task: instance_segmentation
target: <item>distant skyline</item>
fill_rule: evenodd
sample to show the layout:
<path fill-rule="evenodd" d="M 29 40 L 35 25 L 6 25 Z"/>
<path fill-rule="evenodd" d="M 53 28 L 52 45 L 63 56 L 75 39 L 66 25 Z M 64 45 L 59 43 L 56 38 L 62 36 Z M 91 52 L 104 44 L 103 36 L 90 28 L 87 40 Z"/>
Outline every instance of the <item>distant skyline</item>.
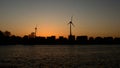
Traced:
<path fill-rule="evenodd" d="M 73 17 L 73 22 L 75 26 L 76 27 L 72 27 L 72 34 L 77 36 L 80 35 L 84 35 L 96 37 L 97 36 L 105 36 L 120 37 L 120 0 L 0 0 L 0 30 L 4 31 L 8 30 L 9 31 L 13 34 L 15 35 L 22 36 L 30 34 L 30 33 L 35 31 L 36 24 L 38 28 L 37 35 L 38 36 L 50 36 L 54 35 L 58 37 L 59 36 L 63 36 L 67 37 L 69 34 L 69 26 L 68 24 L 71 18 L 72 15 Z"/>

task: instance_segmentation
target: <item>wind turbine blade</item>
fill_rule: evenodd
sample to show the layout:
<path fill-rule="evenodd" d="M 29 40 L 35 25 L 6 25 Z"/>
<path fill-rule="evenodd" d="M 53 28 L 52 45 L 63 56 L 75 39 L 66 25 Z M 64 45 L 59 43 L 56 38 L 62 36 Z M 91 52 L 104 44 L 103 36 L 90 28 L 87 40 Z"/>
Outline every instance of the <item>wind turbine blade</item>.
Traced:
<path fill-rule="evenodd" d="M 71 24 L 75 27 L 75 26 L 72 22 Z"/>
<path fill-rule="evenodd" d="M 71 16 L 71 21 L 72 23 L 73 16 Z"/>
<path fill-rule="evenodd" d="M 69 22 L 68 25 L 70 24 Z"/>

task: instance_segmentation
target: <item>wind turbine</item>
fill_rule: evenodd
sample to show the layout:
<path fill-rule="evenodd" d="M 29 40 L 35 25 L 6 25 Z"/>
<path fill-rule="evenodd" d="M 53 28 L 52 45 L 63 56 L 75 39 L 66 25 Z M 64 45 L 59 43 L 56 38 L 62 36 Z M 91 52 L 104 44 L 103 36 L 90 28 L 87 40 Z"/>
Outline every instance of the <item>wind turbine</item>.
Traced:
<path fill-rule="evenodd" d="M 37 30 L 37 26 L 36 24 L 35 31 L 35 38 L 36 36 Z"/>
<path fill-rule="evenodd" d="M 68 23 L 70 26 L 70 36 L 72 36 L 72 28 L 71 27 L 74 26 L 73 21 L 72 23 L 73 15 L 71 18 L 71 21 Z"/>

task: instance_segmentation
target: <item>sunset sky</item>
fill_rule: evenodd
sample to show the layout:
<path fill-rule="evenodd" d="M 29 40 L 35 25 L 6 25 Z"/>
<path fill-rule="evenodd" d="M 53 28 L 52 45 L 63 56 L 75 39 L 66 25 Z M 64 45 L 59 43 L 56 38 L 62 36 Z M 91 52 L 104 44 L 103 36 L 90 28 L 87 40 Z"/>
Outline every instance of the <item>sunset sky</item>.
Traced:
<path fill-rule="evenodd" d="M 84 35 L 96 37 L 97 36 L 111 36 L 115 37 L 120 36 L 120 0 L 0 0 L 0 29 L 1 31 L 5 31 L 7 30 L 11 32 L 11 33 L 15 35 L 22 36 L 27 35 L 34 31 L 35 26 L 37 25 L 38 29 L 37 34 L 37 36 L 49 36 L 54 35 L 58 37 L 59 36 L 63 36 L 67 37 L 69 34 L 69 26 L 68 24 L 70 20 L 71 16 L 73 16 L 73 22 L 75 26 L 72 30 L 73 35 L 77 36 L 80 35 Z"/>

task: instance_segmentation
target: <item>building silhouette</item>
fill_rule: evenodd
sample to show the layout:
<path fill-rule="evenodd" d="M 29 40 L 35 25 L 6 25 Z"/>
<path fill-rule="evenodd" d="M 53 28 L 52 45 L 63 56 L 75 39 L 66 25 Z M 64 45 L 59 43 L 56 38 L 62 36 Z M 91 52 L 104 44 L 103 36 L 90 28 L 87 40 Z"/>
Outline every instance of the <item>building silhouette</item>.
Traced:
<path fill-rule="evenodd" d="M 78 44 L 79 43 L 80 45 L 80 43 L 83 44 L 88 43 L 88 37 L 86 36 L 77 36 L 76 40 Z"/>
<path fill-rule="evenodd" d="M 72 34 L 68 36 L 68 38 L 61 36 L 58 37 L 60 38 L 56 38 L 56 36 L 50 36 L 46 37 L 36 36 L 35 38 L 35 34 L 33 31 L 30 35 L 26 35 L 23 37 L 12 35 L 11 34 L 8 30 L 8 32 L 4 32 L 0 31 L 0 45 L 12 45 L 16 44 L 14 45 L 18 44 L 31 45 L 37 45 L 35 44 L 42 45 L 54 45 L 58 44 L 63 45 L 69 45 L 67 44 L 72 45 L 78 44 L 77 45 L 83 44 L 81 45 L 86 44 L 84 45 L 88 44 L 92 44 L 90 45 L 97 44 L 107 44 L 111 45 L 116 44 L 120 44 L 120 37 L 114 37 L 116 38 L 110 37 L 94 37 L 96 38 L 90 37 L 88 39 L 88 36 L 76 36 L 72 35 Z"/>

